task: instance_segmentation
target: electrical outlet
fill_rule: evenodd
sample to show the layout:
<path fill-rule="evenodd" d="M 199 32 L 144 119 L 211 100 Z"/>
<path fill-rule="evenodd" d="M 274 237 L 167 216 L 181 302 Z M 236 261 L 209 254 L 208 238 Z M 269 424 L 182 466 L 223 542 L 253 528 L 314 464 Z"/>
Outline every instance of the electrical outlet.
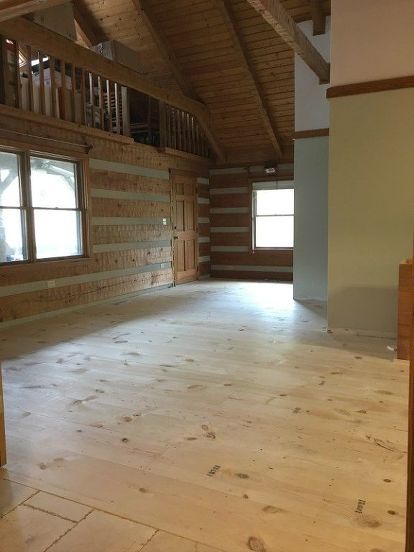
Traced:
<path fill-rule="evenodd" d="M 50 288 L 55 288 L 56 286 L 56 281 L 54 280 L 50 280 L 48 281 L 47 282 L 47 286 L 50 290 Z"/>

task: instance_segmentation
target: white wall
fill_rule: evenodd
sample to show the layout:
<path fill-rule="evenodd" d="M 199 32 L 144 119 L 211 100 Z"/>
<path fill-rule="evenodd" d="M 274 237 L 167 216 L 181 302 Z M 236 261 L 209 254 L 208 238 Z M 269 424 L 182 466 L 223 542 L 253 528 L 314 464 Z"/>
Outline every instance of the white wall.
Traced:
<path fill-rule="evenodd" d="M 314 137 L 303 139 L 295 140 L 295 233 L 293 273 L 294 277 L 293 292 L 295 299 L 304 300 L 314 300 L 327 301 L 327 257 L 328 237 L 327 233 L 328 223 L 328 159 L 329 137 Z"/>
<path fill-rule="evenodd" d="M 414 73 L 414 0 L 332 0 L 332 34 L 333 38 L 331 52 L 331 86 L 411 75 Z"/>
<path fill-rule="evenodd" d="M 315 74 L 298 55 L 295 55 L 295 130 L 299 131 L 319 129 L 329 127 L 329 103 L 326 97 L 326 91 L 329 85 L 320 85 L 318 77 Z M 326 24 L 326 33 L 322 35 L 313 36 L 313 25 L 311 21 L 307 21 L 299 24 L 300 27 L 326 60 L 329 61 L 330 57 L 330 19 L 328 16 Z"/>
<path fill-rule="evenodd" d="M 301 300 L 317 300 L 326 301 L 327 295 L 327 233 L 328 153 L 329 137 L 295 139 L 295 232 L 293 277 L 294 297 Z M 325 96 L 328 85 L 320 85 L 319 80 L 299 56 L 295 56 L 295 131 L 304 131 L 329 128 L 329 103 Z M 327 18 L 327 33 L 323 35 L 313 36 L 313 25 L 311 21 L 300 23 L 301 28 L 326 60 L 330 60 L 330 18 Z"/>

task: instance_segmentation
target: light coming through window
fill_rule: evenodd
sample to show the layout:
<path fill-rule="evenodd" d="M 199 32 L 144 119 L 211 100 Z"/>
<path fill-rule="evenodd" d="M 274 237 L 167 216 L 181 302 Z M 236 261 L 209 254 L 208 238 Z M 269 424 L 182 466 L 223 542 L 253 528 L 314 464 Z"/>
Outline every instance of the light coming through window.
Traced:
<path fill-rule="evenodd" d="M 293 248 L 294 224 L 294 189 L 263 189 L 263 190 L 253 190 L 253 248 Z"/>
<path fill-rule="evenodd" d="M 71 160 L 45 157 L 22 152 L 0 151 L 0 263 L 34 262 L 38 260 L 76 257 L 84 255 L 84 241 L 83 236 L 84 224 L 83 191 L 80 183 L 81 177 L 80 163 Z"/>

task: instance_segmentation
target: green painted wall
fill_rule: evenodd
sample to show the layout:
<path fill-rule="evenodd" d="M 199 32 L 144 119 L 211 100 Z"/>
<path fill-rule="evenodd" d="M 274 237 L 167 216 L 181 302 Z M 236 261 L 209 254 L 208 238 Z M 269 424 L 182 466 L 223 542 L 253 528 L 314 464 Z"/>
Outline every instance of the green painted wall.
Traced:
<path fill-rule="evenodd" d="M 302 300 L 316 300 L 327 301 L 327 269 L 328 199 L 328 158 L 329 138 L 325 136 L 295 140 L 295 234 L 294 253 L 293 290 L 295 299 Z"/>
<path fill-rule="evenodd" d="M 398 265 L 403 258 L 411 257 L 412 251 L 414 212 L 414 88 L 331 99 L 330 145 L 328 249 L 328 323 L 330 328 L 345 328 L 365 330 L 376 335 L 396 334 L 397 313 Z"/>

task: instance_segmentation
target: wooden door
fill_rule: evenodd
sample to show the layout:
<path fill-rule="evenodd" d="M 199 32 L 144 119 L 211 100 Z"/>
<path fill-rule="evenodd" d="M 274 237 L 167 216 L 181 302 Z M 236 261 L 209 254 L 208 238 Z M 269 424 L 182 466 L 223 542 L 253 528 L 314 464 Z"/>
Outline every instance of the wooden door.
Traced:
<path fill-rule="evenodd" d="M 198 231 L 197 178 L 194 173 L 179 171 L 170 171 L 170 175 L 172 186 L 172 210 L 173 232 L 173 253 L 174 273 L 175 283 L 180 284 L 196 280 L 198 276 Z"/>

